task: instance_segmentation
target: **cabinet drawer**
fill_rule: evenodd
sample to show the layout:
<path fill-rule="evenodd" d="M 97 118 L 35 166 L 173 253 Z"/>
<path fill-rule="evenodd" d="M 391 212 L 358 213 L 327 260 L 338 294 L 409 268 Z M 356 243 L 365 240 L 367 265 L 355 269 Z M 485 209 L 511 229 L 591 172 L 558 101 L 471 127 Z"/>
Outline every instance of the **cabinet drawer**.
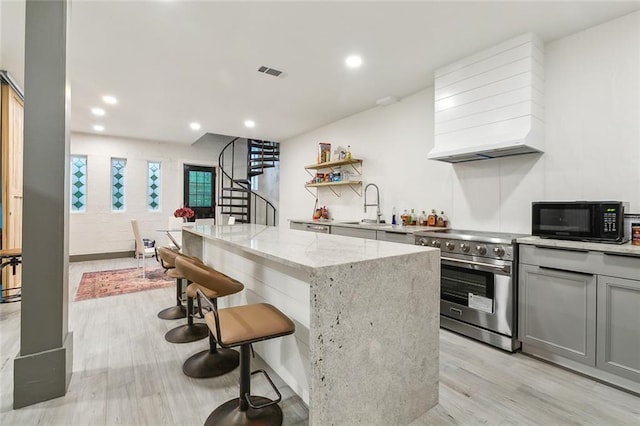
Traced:
<path fill-rule="evenodd" d="M 598 267 L 602 262 L 602 253 L 587 251 L 574 250 L 561 248 L 560 249 L 534 246 L 532 245 L 520 245 L 519 251 L 521 263 L 571 271 L 575 271 L 596 274 L 600 273 Z"/>
<path fill-rule="evenodd" d="M 636 280 L 640 280 L 640 257 L 635 257 L 622 254 L 604 252 L 606 253 L 602 253 L 602 262 L 598 274 Z"/>
<path fill-rule="evenodd" d="M 372 230 L 356 228 L 335 226 L 331 226 L 331 234 L 362 238 L 376 240 L 376 231 Z"/>
<path fill-rule="evenodd" d="M 397 243 L 415 244 L 415 238 L 412 233 L 395 232 L 381 231 L 377 231 L 377 240 L 384 241 L 399 242 Z"/>

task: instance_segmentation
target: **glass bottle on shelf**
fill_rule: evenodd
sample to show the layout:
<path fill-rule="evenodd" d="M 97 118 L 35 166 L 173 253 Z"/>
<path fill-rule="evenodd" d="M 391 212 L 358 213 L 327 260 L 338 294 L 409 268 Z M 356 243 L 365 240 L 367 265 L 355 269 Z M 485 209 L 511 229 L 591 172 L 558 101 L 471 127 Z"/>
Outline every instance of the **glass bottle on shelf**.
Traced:
<path fill-rule="evenodd" d="M 423 226 L 426 224 L 427 220 L 427 216 L 424 210 L 423 210 L 419 216 L 418 215 L 417 225 L 422 226 Z"/>
<path fill-rule="evenodd" d="M 436 222 L 438 227 L 447 227 L 448 225 L 448 220 L 446 216 L 444 215 L 444 211 L 441 211 L 441 213 L 437 218 Z"/>
<path fill-rule="evenodd" d="M 409 221 L 409 214 L 406 209 L 403 212 L 402 216 L 401 214 L 402 225 L 404 226 L 408 225 Z"/>
<path fill-rule="evenodd" d="M 428 217 L 427 223 L 428 221 L 428 226 L 436 226 L 437 224 L 437 217 L 435 209 L 432 209 L 431 213 Z"/>
<path fill-rule="evenodd" d="M 346 160 L 351 160 L 352 155 L 351 152 L 350 145 L 347 146 L 346 154 L 345 156 Z"/>

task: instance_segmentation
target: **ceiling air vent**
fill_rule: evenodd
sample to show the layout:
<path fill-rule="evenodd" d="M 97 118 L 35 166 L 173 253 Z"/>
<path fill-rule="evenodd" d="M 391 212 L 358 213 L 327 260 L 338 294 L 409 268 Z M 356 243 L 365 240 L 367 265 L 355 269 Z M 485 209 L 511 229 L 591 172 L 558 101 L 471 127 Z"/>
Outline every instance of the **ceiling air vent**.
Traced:
<path fill-rule="evenodd" d="M 280 77 L 283 73 L 282 71 L 264 66 L 261 66 L 258 70 L 258 72 L 270 75 L 276 77 Z"/>

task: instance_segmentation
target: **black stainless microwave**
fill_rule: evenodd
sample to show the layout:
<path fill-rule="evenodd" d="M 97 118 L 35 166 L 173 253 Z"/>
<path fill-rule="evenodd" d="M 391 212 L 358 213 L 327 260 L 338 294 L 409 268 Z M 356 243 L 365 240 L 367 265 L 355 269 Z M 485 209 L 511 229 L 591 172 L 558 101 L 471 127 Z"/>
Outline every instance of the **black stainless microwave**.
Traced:
<path fill-rule="evenodd" d="M 625 203 L 617 201 L 576 201 L 572 202 L 532 202 L 532 235 L 550 238 L 614 243 L 623 243 L 629 240 L 629 235 L 625 232 L 624 219 L 624 213 Z"/>

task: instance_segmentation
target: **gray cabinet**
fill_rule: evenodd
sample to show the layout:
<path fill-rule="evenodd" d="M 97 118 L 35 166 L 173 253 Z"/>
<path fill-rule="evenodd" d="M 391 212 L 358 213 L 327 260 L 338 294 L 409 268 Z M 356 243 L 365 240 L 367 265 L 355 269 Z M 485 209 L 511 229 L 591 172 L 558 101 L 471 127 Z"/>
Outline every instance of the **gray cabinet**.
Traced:
<path fill-rule="evenodd" d="M 597 279 L 597 304 L 598 308 L 597 331 L 598 338 L 597 349 L 597 364 L 598 368 L 640 383 L 640 281 L 599 275 Z"/>
<path fill-rule="evenodd" d="M 377 231 L 376 240 L 395 242 L 410 244 L 415 244 L 415 238 L 413 233 L 405 232 Z"/>
<path fill-rule="evenodd" d="M 331 234 L 362 238 L 375 240 L 377 238 L 375 230 L 347 227 L 337 226 L 333 225 L 331 228 Z"/>
<path fill-rule="evenodd" d="M 596 278 L 593 274 L 562 270 L 538 265 L 526 265 L 521 265 L 519 281 L 519 336 L 522 342 L 588 365 L 595 366 L 596 354 Z"/>
<path fill-rule="evenodd" d="M 540 357 L 635 392 L 640 392 L 640 254 L 621 245 L 621 250 L 612 250 L 609 245 L 601 244 L 603 250 L 520 245 L 519 296 L 519 312 L 518 329 L 523 352 Z"/>
<path fill-rule="evenodd" d="M 301 230 L 312 232 L 321 233 L 327 233 L 327 234 L 331 232 L 331 227 L 330 225 L 299 222 L 290 221 L 290 229 Z"/>

